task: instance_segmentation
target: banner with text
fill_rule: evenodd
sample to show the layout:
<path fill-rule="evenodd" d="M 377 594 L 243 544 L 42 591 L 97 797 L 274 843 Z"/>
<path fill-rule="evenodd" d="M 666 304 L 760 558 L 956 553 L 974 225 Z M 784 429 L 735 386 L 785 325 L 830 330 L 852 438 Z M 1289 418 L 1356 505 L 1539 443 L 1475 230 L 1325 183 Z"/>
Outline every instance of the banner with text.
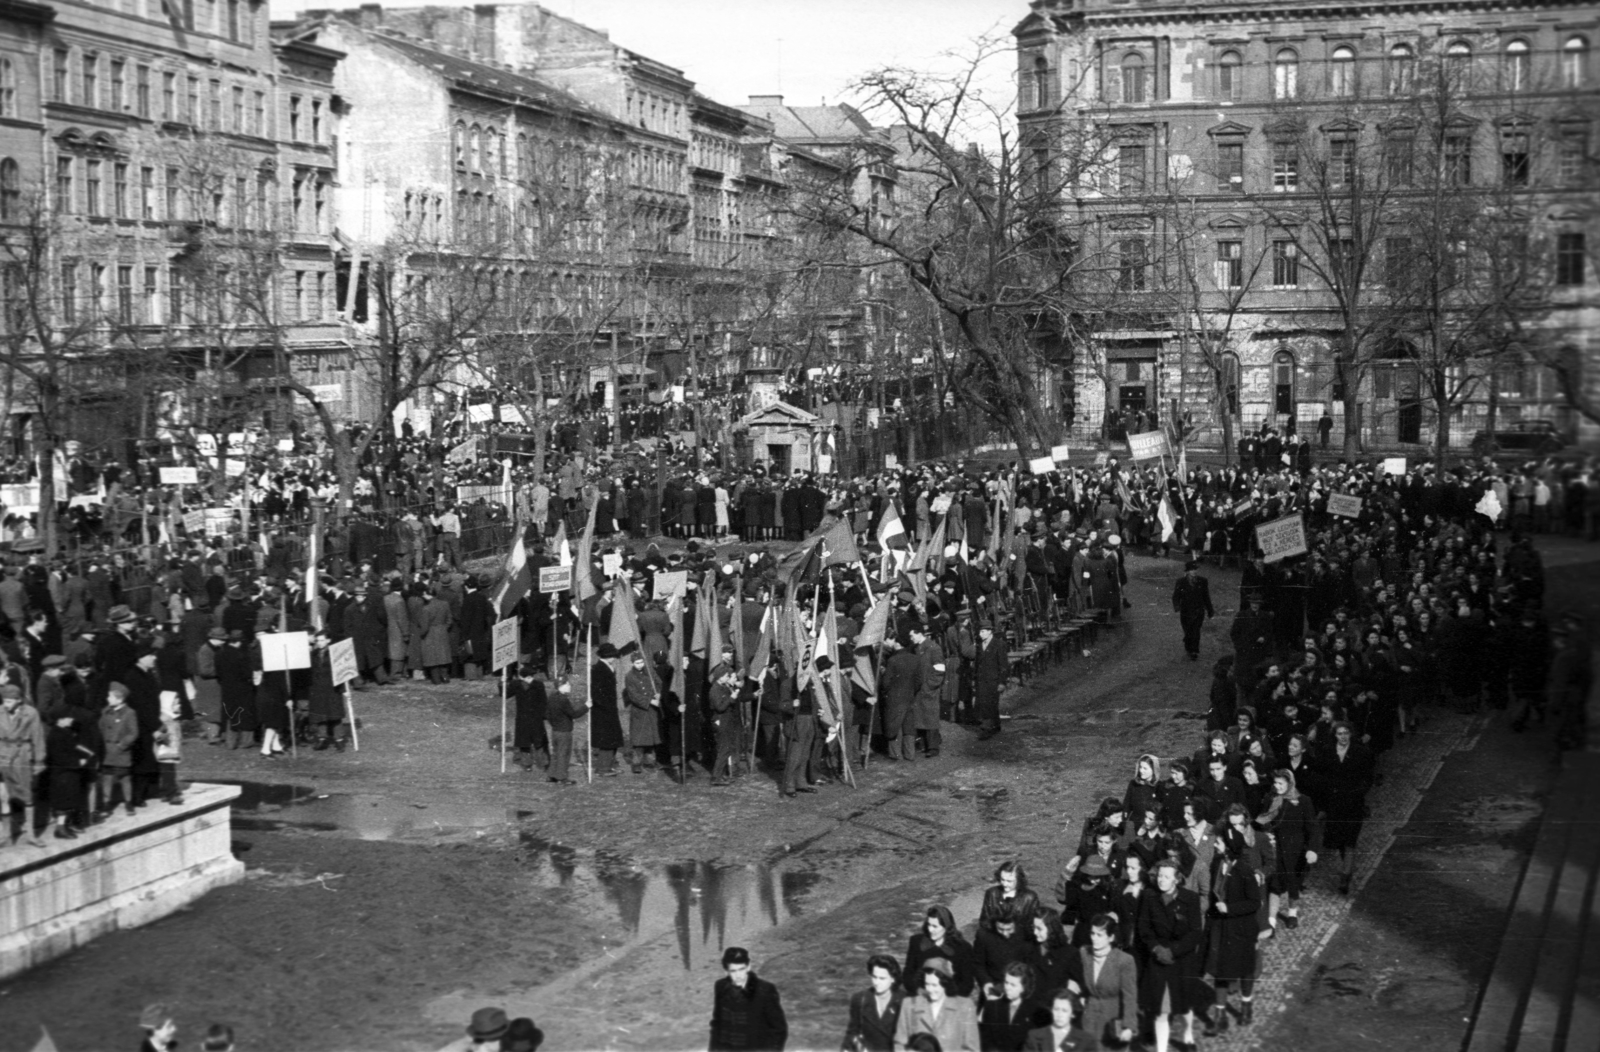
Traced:
<path fill-rule="evenodd" d="M 1304 554 L 1308 551 L 1302 515 L 1296 513 L 1255 527 L 1257 542 L 1263 553 L 1265 563 L 1272 563 L 1293 556 Z"/>

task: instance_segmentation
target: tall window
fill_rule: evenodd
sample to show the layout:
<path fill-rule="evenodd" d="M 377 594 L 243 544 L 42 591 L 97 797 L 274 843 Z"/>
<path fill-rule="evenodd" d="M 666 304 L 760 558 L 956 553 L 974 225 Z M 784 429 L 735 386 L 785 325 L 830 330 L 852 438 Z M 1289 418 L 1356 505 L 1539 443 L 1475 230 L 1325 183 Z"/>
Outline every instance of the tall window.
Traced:
<path fill-rule="evenodd" d="M 1557 285 L 1568 286 L 1578 286 L 1585 284 L 1586 257 L 1585 234 L 1581 232 L 1564 232 L 1557 235 L 1555 281 Z"/>
<path fill-rule="evenodd" d="M 177 81 L 176 74 L 166 71 L 162 76 L 162 119 L 166 121 L 178 121 L 177 100 Z"/>
<path fill-rule="evenodd" d="M 1341 188 L 1351 186 L 1355 182 L 1356 164 L 1356 142 L 1351 139 L 1339 138 L 1330 142 L 1328 181 L 1331 187 Z"/>
<path fill-rule="evenodd" d="M 74 158 L 64 156 L 57 158 L 55 173 L 55 206 L 58 211 L 70 213 L 76 210 L 74 179 Z"/>
<path fill-rule="evenodd" d="M 231 93 L 231 131 L 237 134 L 243 133 L 245 129 L 245 89 L 241 86 L 233 86 Z"/>
<path fill-rule="evenodd" d="M 89 216 L 103 216 L 102 187 L 102 162 L 97 159 L 89 159 L 86 163 L 85 188 L 85 210 Z"/>
<path fill-rule="evenodd" d="M 184 320 L 185 294 L 185 284 L 182 271 L 176 267 L 171 267 L 168 273 L 167 321 L 171 324 L 181 324 Z"/>
<path fill-rule="evenodd" d="M 308 320 L 307 299 L 307 273 L 303 270 L 294 272 L 293 281 L 293 316 L 295 320 L 300 321 Z"/>
<path fill-rule="evenodd" d="M 70 61 L 70 52 L 65 49 L 54 49 L 53 54 L 51 76 L 51 101 L 65 103 L 69 101 Z"/>
<path fill-rule="evenodd" d="M 1036 108 L 1044 109 L 1054 106 L 1057 100 L 1054 74 L 1048 59 L 1043 56 L 1038 56 L 1034 58 L 1033 67 L 1034 104 Z"/>
<path fill-rule="evenodd" d="M 289 139 L 296 142 L 301 141 L 302 101 L 301 96 L 291 95 L 289 99 L 288 120 Z"/>
<path fill-rule="evenodd" d="M 1471 183 L 1471 137 L 1463 132 L 1445 135 L 1443 146 L 1443 177 L 1446 182 L 1455 185 L 1466 185 Z"/>
<path fill-rule="evenodd" d="M 1465 89 L 1470 87 L 1472 56 L 1471 46 L 1463 41 L 1454 41 L 1446 47 L 1446 69 L 1450 82 L 1450 87 L 1457 89 Z"/>
<path fill-rule="evenodd" d="M 118 322 L 125 325 L 132 324 L 134 319 L 133 267 L 128 265 L 117 266 L 117 278 L 116 309 Z"/>
<path fill-rule="evenodd" d="M 226 16 L 227 20 L 227 35 L 229 40 L 237 42 L 241 39 L 240 26 L 240 0 L 227 0 Z"/>
<path fill-rule="evenodd" d="M 1390 94 L 1401 95 L 1412 93 L 1415 82 L 1415 51 L 1410 44 L 1396 44 L 1389 50 L 1388 89 Z"/>
<path fill-rule="evenodd" d="M 1218 96 L 1223 101 L 1237 101 L 1242 97 L 1243 77 L 1243 70 L 1241 58 L 1238 52 L 1230 50 L 1222 53 L 1218 63 Z"/>
<path fill-rule="evenodd" d="M 1143 56 L 1135 52 L 1130 52 L 1123 57 L 1120 70 L 1121 80 L 1122 101 L 1126 103 L 1142 103 L 1146 101 L 1146 71 Z"/>
<path fill-rule="evenodd" d="M 136 68 L 136 82 L 135 111 L 137 116 L 147 119 L 151 118 L 151 70 L 149 66 L 141 65 Z"/>
<path fill-rule="evenodd" d="M 1564 44 L 1560 56 L 1561 86 L 1568 89 L 1579 88 L 1585 84 L 1590 45 L 1584 36 L 1572 36 Z"/>
<path fill-rule="evenodd" d="M 21 217 L 21 193 L 20 170 L 18 163 L 12 158 L 0 159 L 0 221 L 13 221 Z"/>
<path fill-rule="evenodd" d="M 0 58 L 0 117 L 7 117 L 14 118 L 19 116 L 16 89 L 15 70 L 13 64 L 9 58 Z"/>
<path fill-rule="evenodd" d="M 1330 238 L 1328 242 L 1330 270 L 1335 279 L 1342 287 L 1349 288 L 1354 286 L 1358 261 L 1355 240 L 1351 238 Z"/>
<path fill-rule="evenodd" d="M 157 267 L 146 265 L 143 272 L 143 309 L 141 313 L 141 319 L 144 324 L 154 325 L 160 323 L 159 271 Z"/>
<path fill-rule="evenodd" d="M 1357 70 L 1355 50 L 1348 46 L 1339 46 L 1332 51 L 1330 66 L 1330 93 L 1336 97 L 1349 97 L 1356 93 Z"/>
<path fill-rule="evenodd" d="M 186 103 L 185 119 L 192 125 L 198 126 L 203 118 L 201 108 L 200 81 L 198 77 L 190 76 L 187 80 Z"/>
<path fill-rule="evenodd" d="M 85 52 L 82 58 L 81 74 L 82 95 L 79 103 L 86 107 L 96 107 L 100 105 L 99 92 L 98 67 L 99 55 L 94 52 Z"/>
<path fill-rule="evenodd" d="M 482 162 L 481 128 L 477 125 L 472 125 L 469 134 L 469 166 L 472 171 L 480 171 Z"/>
<path fill-rule="evenodd" d="M 175 221 L 182 218 L 182 174 L 180 169 L 176 167 L 168 167 L 165 172 L 165 207 L 164 218 L 169 221 Z"/>
<path fill-rule="evenodd" d="M 1527 90 L 1530 84 L 1531 70 L 1531 61 L 1529 45 L 1525 40 L 1513 40 L 1506 45 L 1504 56 L 1504 81 L 1506 90 L 1517 92 Z"/>
<path fill-rule="evenodd" d="M 1119 243 L 1119 251 L 1118 288 L 1125 291 L 1145 289 L 1146 285 L 1147 247 L 1143 238 L 1126 238 Z"/>
<path fill-rule="evenodd" d="M 264 137 L 268 135 L 266 115 L 266 92 L 257 90 L 254 95 L 254 111 L 251 129 L 252 134 Z"/>
<path fill-rule="evenodd" d="M 1502 134 L 1501 141 L 1502 181 L 1508 186 L 1520 187 L 1528 185 L 1530 170 L 1527 135 L 1519 130 Z"/>
<path fill-rule="evenodd" d="M 313 199 L 313 220 L 311 229 L 318 233 L 327 233 L 326 215 L 327 211 L 327 184 L 319 179 L 314 179 L 312 183 Z"/>
<path fill-rule="evenodd" d="M 1215 281 L 1218 288 L 1229 289 L 1237 289 L 1243 286 L 1242 263 L 1242 240 L 1220 240 L 1216 243 L 1217 253 L 1215 269 Z"/>
<path fill-rule="evenodd" d="M 105 312 L 107 268 L 103 264 L 91 263 L 88 269 L 87 307 L 92 318 L 100 318 Z"/>
<path fill-rule="evenodd" d="M 1273 285 L 1278 288 L 1296 288 L 1299 284 L 1298 249 L 1294 241 L 1285 239 L 1272 241 Z"/>
<path fill-rule="evenodd" d="M 1294 143 L 1286 142 L 1272 143 L 1273 191 L 1281 193 L 1292 192 L 1298 190 L 1298 152 Z"/>
<path fill-rule="evenodd" d="M 1562 129 L 1557 140 L 1557 178 L 1561 185 L 1568 186 L 1578 185 L 1583 181 L 1588 159 L 1588 138 L 1587 129 L 1581 125 Z"/>
<path fill-rule="evenodd" d="M 1244 144 L 1240 142 L 1218 142 L 1218 189 L 1222 191 L 1244 192 Z"/>
<path fill-rule="evenodd" d="M 1387 237 L 1384 242 L 1384 283 L 1392 288 L 1404 286 L 1412 263 L 1411 240 L 1405 237 Z"/>
<path fill-rule="evenodd" d="M 129 187 L 128 183 L 129 165 L 122 162 L 116 162 L 113 167 L 113 215 L 118 219 L 129 218 Z"/>
<path fill-rule="evenodd" d="M 111 61 L 110 68 L 110 107 L 113 111 L 122 112 L 126 106 L 125 89 L 125 74 L 126 64 L 124 59 L 116 58 Z"/>
<path fill-rule="evenodd" d="M 77 321 L 79 272 L 77 262 L 64 262 L 60 268 L 60 311 L 63 321 L 70 323 Z"/>
<path fill-rule="evenodd" d="M 1272 70 L 1273 74 L 1273 90 L 1274 98 L 1282 100 L 1296 98 L 1298 93 L 1298 55 L 1293 49 L 1283 48 L 1278 51 L 1274 58 Z"/>
<path fill-rule="evenodd" d="M 151 167 L 141 167 L 139 186 L 139 213 L 138 218 L 145 220 L 152 220 L 156 218 L 155 211 L 155 170 Z"/>
<path fill-rule="evenodd" d="M 452 142 L 452 147 L 454 162 L 457 167 L 464 167 L 466 162 L 466 128 L 464 122 L 457 122 L 453 129 Z"/>
<path fill-rule="evenodd" d="M 1410 186 L 1414 177 L 1414 138 L 1409 135 L 1391 135 L 1385 138 L 1384 149 L 1385 174 L 1391 186 Z"/>
<path fill-rule="evenodd" d="M 320 143 L 324 141 L 323 128 L 323 102 L 319 99 L 311 99 L 311 118 L 310 141 L 314 143 Z"/>
<path fill-rule="evenodd" d="M 1144 192 L 1146 180 L 1146 150 L 1143 145 L 1125 144 L 1118 147 L 1118 191 L 1125 195 L 1134 195 Z"/>

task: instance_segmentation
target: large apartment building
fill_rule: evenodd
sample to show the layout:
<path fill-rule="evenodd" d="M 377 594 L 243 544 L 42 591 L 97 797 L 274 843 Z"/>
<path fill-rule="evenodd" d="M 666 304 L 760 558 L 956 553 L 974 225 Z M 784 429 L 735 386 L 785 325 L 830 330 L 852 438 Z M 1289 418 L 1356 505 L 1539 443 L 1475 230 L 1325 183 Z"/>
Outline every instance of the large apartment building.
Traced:
<path fill-rule="evenodd" d="M 1472 0 L 1344 5 L 1035 0 L 1017 29 L 1020 134 L 1041 165 L 1069 143 L 1093 142 L 1097 156 L 1063 165 L 1077 174 L 1060 191 L 1059 213 L 1108 278 L 1106 321 L 1076 352 L 1074 427 L 1094 432 L 1106 421 L 1186 413 L 1216 442 L 1224 414 L 1236 428 L 1294 422 L 1305 432 L 1328 410 L 1341 431 L 1348 401 L 1364 441 L 1380 444 L 1430 443 L 1443 422 L 1450 445 L 1465 445 L 1487 421 L 1551 420 L 1571 438 L 1581 430 L 1546 363 L 1554 352 L 1584 363 L 1587 388 L 1600 392 L 1600 295 L 1595 268 L 1597 238 L 1595 120 L 1600 114 L 1600 10 L 1595 4 L 1544 0 L 1510 5 Z M 1537 269 L 1508 283 L 1497 261 L 1515 255 Z M 1482 350 L 1498 338 L 1512 346 L 1492 356 Z"/>

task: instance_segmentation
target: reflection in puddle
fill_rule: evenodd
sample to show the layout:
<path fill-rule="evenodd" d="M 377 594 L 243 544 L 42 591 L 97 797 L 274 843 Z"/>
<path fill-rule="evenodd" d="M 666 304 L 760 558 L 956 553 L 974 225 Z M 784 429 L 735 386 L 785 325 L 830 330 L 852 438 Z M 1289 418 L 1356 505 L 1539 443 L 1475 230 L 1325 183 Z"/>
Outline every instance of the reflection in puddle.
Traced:
<path fill-rule="evenodd" d="M 582 851 L 527 835 L 522 839 L 532 864 L 530 874 L 537 886 L 564 889 L 577 896 L 596 895 L 610 905 L 632 940 L 640 943 L 671 932 L 676 936 L 678 956 L 685 970 L 719 961 L 722 950 L 731 945 L 747 945 L 761 932 L 783 924 L 801 914 L 800 902 L 819 879 L 818 873 L 788 869 L 784 865 L 750 864 L 739 865 L 693 861 L 644 866 L 628 858 L 603 852 Z"/>
<path fill-rule="evenodd" d="M 506 826 L 532 813 L 498 805 L 456 801 L 410 802 L 376 794 L 323 794 L 308 786 L 234 781 L 242 791 L 234 805 L 233 828 L 237 830 L 272 830 L 288 828 L 309 831 L 338 833 L 364 840 L 383 840 L 452 835 Z"/>

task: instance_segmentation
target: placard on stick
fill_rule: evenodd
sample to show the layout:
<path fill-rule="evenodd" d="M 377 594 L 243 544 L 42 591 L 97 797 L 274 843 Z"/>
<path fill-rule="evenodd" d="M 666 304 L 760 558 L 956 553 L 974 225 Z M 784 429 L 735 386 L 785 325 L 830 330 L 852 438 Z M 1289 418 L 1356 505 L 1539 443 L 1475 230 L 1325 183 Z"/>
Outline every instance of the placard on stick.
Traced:
<path fill-rule="evenodd" d="M 1162 458 L 1168 451 L 1166 435 L 1162 430 L 1137 434 L 1130 434 L 1127 438 L 1131 459 L 1137 461 Z"/>
<path fill-rule="evenodd" d="M 519 648 L 518 618 L 511 617 L 496 622 L 493 626 L 491 667 L 493 671 L 498 671 L 516 662 Z"/>
<path fill-rule="evenodd" d="M 1068 462 L 1070 457 L 1070 448 L 1068 444 L 1052 446 L 1051 455 L 1052 460 L 1058 464 L 1064 464 Z"/>
<path fill-rule="evenodd" d="M 1264 562 L 1270 563 L 1308 552 L 1302 516 L 1296 513 L 1256 526 L 1257 542 L 1263 552 Z"/>
<path fill-rule="evenodd" d="M 1047 456 L 1030 459 L 1029 466 L 1031 473 L 1035 475 L 1041 475 L 1049 473 L 1055 469 L 1055 462 L 1052 457 Z"/>
<path fill-rule="evenodd" d="M 555 593 L 567 590 L 571 585 L 572 568 L 568 566 L 549 566 L 539 568 L 539 591 L 543 594 Z"/>
<path fill-rule="evenodd" d="M 207 514 L 202 510 L 195 510 L 183 513 L 183 524 L 186 532 L 194 538 L 204 534 L 207 523 Z"/>
<path fill-rule="evenodd" d="M 1385 475 L 1404 476 L 1407 470 L 1407 459 L 1402 457 L 1385 458 L 1382 462 L 1382 470 Z"/>
<path fill-rule="evenodd" d="M 310 667 L 310 636 L 304 631 L 264 634 L 256 636 L 261 648 L 263 672 L 288 671 Z"/>
<path fill-rule="evenodd" d="M 658 571 L 653 578 L 653 599 L 664 603 L 669 601 L 675 596 L 680 598 L 686 595 L 687 587 L 687 571 Z"/>
<path fill-rule="evenodd" d="M 333 642 L 329 647 L 330 663 L 333 683 L 336 687 L 358 678 L 359 672 L 353 640 L 346 639 Z"/>

